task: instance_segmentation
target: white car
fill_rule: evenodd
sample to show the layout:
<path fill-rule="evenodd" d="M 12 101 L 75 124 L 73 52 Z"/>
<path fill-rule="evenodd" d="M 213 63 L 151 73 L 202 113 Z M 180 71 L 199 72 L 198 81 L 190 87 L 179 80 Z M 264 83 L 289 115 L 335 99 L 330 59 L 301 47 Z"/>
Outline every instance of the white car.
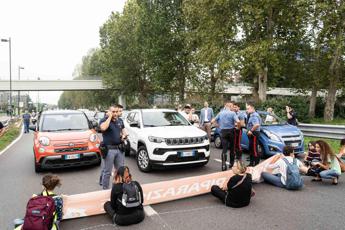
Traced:
<path fill-rule="evenodd" d="M 128 138 L 130 147 L 136 154 L 137 164 L 140 170 L 146 172 L 150 171 L 153 166 L 161 166 L 165 167 L 169 166 L 188 165 L 207 165 L 210 155 L 210 144 L 206 132 L 192 125 L 179 113 L 173 110 L 163 109 L 141 109 L 139 110 L 133 110 L 129 112 L 125 120 L 125 126 L 129 135 Z"/>

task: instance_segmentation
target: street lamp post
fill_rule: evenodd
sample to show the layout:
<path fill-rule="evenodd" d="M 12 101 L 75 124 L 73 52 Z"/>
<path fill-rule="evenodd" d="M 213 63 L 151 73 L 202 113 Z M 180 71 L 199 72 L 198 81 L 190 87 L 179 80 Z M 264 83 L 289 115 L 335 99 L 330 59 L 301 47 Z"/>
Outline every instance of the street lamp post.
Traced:
<path fill-rule="evenodd" d="M 18 89 L 18 115 L 20 115 L 20 92 Z M 20 70 L 23 70 L 24 68 L 25 67 L 18 66 L 18 80 L 20 80 Z"/>
<path fill-rule="evenodd" d="M 1 39 L 1 42 L 8 42 L 9 44 L 9 63 L 10 79 L 10 116 L 12 119 L 12 81 L 11 66 L 11 39 L 10 37 L 7 39 Z"/>

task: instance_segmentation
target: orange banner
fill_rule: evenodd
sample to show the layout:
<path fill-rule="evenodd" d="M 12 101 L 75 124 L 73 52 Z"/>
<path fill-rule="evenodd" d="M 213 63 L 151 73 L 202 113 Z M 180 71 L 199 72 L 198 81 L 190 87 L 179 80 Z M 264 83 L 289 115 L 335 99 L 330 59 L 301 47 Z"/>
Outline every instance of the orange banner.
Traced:
<path fill-rule="evenodd" d="M 221 187 L 235 174 L 230 170 L 221 172 L 204 175 L 153 183 L 142 185 L 144 196 L 144 205 L 149 205 L 185 198 L 209 193 L 213 185 L 217 185 Z M 103 191 L 98 191 L 80 194 L 66 196 L 66 195 L 63 196 L 64 202 L 63 210 L 64 214 L 63 218 L 66 219 L 76 218 L 100 214 L 104 213 L 103 204 L 110 199 L 110 190 L 101 190 Z M 253 182 L 257 183 L 261 182 L 261 173 L 267 164 L 271 162 L 271 157 L 253 168 L 249 168 L 248 171 L 252 174 Z"/>

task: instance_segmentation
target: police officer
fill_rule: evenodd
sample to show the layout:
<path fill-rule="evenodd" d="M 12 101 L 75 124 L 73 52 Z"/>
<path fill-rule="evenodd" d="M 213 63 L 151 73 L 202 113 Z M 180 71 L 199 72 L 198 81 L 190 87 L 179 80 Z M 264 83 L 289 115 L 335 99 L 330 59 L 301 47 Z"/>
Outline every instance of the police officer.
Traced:
<path fill-rule="evenodd" d="M 258 147 L 259 143 L 258 143 L 260 135 L 260 133 L 261 119 L 259 115 L 255 110 L 254 104 L 252 103 L 247 103 L 246 109 L 247 109 L 248 116 L 247 129 L 247 134 L 249 141 L 250 162 L 249 166 L 253 166 L 257 165 L 260 161 L 260 154 L 258 151 Z"/>
<path fill-rule="evenodd" d="M 233 105 L 233 110 L 236 114 L 239 120 L 239 124 L 236 128 L 235 130 L 234 141 L 234 146 L 236 157 L 236 159 L 241 160 L 242 158 L 242 150 L 241 146 L 242 134 L 242 128 L 245 127 L 245 121 L 246 115 L 242 112 L 240 111 L 240 107 L 238 103 L 234 102 Z"/>
<path fill-rule="evenodd" d="M 226 154 L 228 149 L 230 149 L 230 164 L 229 168 L 231 168 L 234 163 L 235 158 L 234 147 L 234 134 L 236 125 L 238 125 L 239 121 L 239 120 L 235 112 L 231 111 L 231 102 L 227 102 L 224 109 L 212 120 L 212 123 L 217 123 L 219 126 L 221 130 L 222 152 L 222 171 L 225 171 L 227 168 L 226 163 L 227 159 L 227 155 Z"/>
<path fill-rule="evenodd" d="M 100 122 L 100 128 L 102 132 L 103 140 L 104 144 L 107 148 L 108 152 L 106 156 L 102 161 L 102 169 L 100 179 L 100 185 L 105 189 L 109 189 L 109 183 L 112 170 L 114 165 L 116 171 L 119 167 L 124 166 L 124 155 L 119 149 L 122 139 L 126 138 L 126 134 L 124 132 L 124 126 L 122 120 L 118 119 L 119 105 L 111 106 L 110 107 L 106 115 Z"/>
<path fill-rule="evenodd" d="M 24 126 L 24 133 L 29 133 L 29 128 L 31 116 L 28 112 L 26 109 L 25 114 L 22 115 Z"/>

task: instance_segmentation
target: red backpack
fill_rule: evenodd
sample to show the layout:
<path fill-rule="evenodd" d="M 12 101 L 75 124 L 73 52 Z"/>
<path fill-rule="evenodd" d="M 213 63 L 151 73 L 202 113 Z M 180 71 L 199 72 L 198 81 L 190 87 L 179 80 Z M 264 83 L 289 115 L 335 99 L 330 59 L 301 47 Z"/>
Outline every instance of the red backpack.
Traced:
<path fill-rule="evenodd" d="M 49 230 L 52 228 L 54 219 L 55 205 L 54 199 L 50 196 L 47 196 L 40 195 L 33 197 L 29 200 L 27 205 L 26 212 L 23 225 L 22 230 Z"/>

